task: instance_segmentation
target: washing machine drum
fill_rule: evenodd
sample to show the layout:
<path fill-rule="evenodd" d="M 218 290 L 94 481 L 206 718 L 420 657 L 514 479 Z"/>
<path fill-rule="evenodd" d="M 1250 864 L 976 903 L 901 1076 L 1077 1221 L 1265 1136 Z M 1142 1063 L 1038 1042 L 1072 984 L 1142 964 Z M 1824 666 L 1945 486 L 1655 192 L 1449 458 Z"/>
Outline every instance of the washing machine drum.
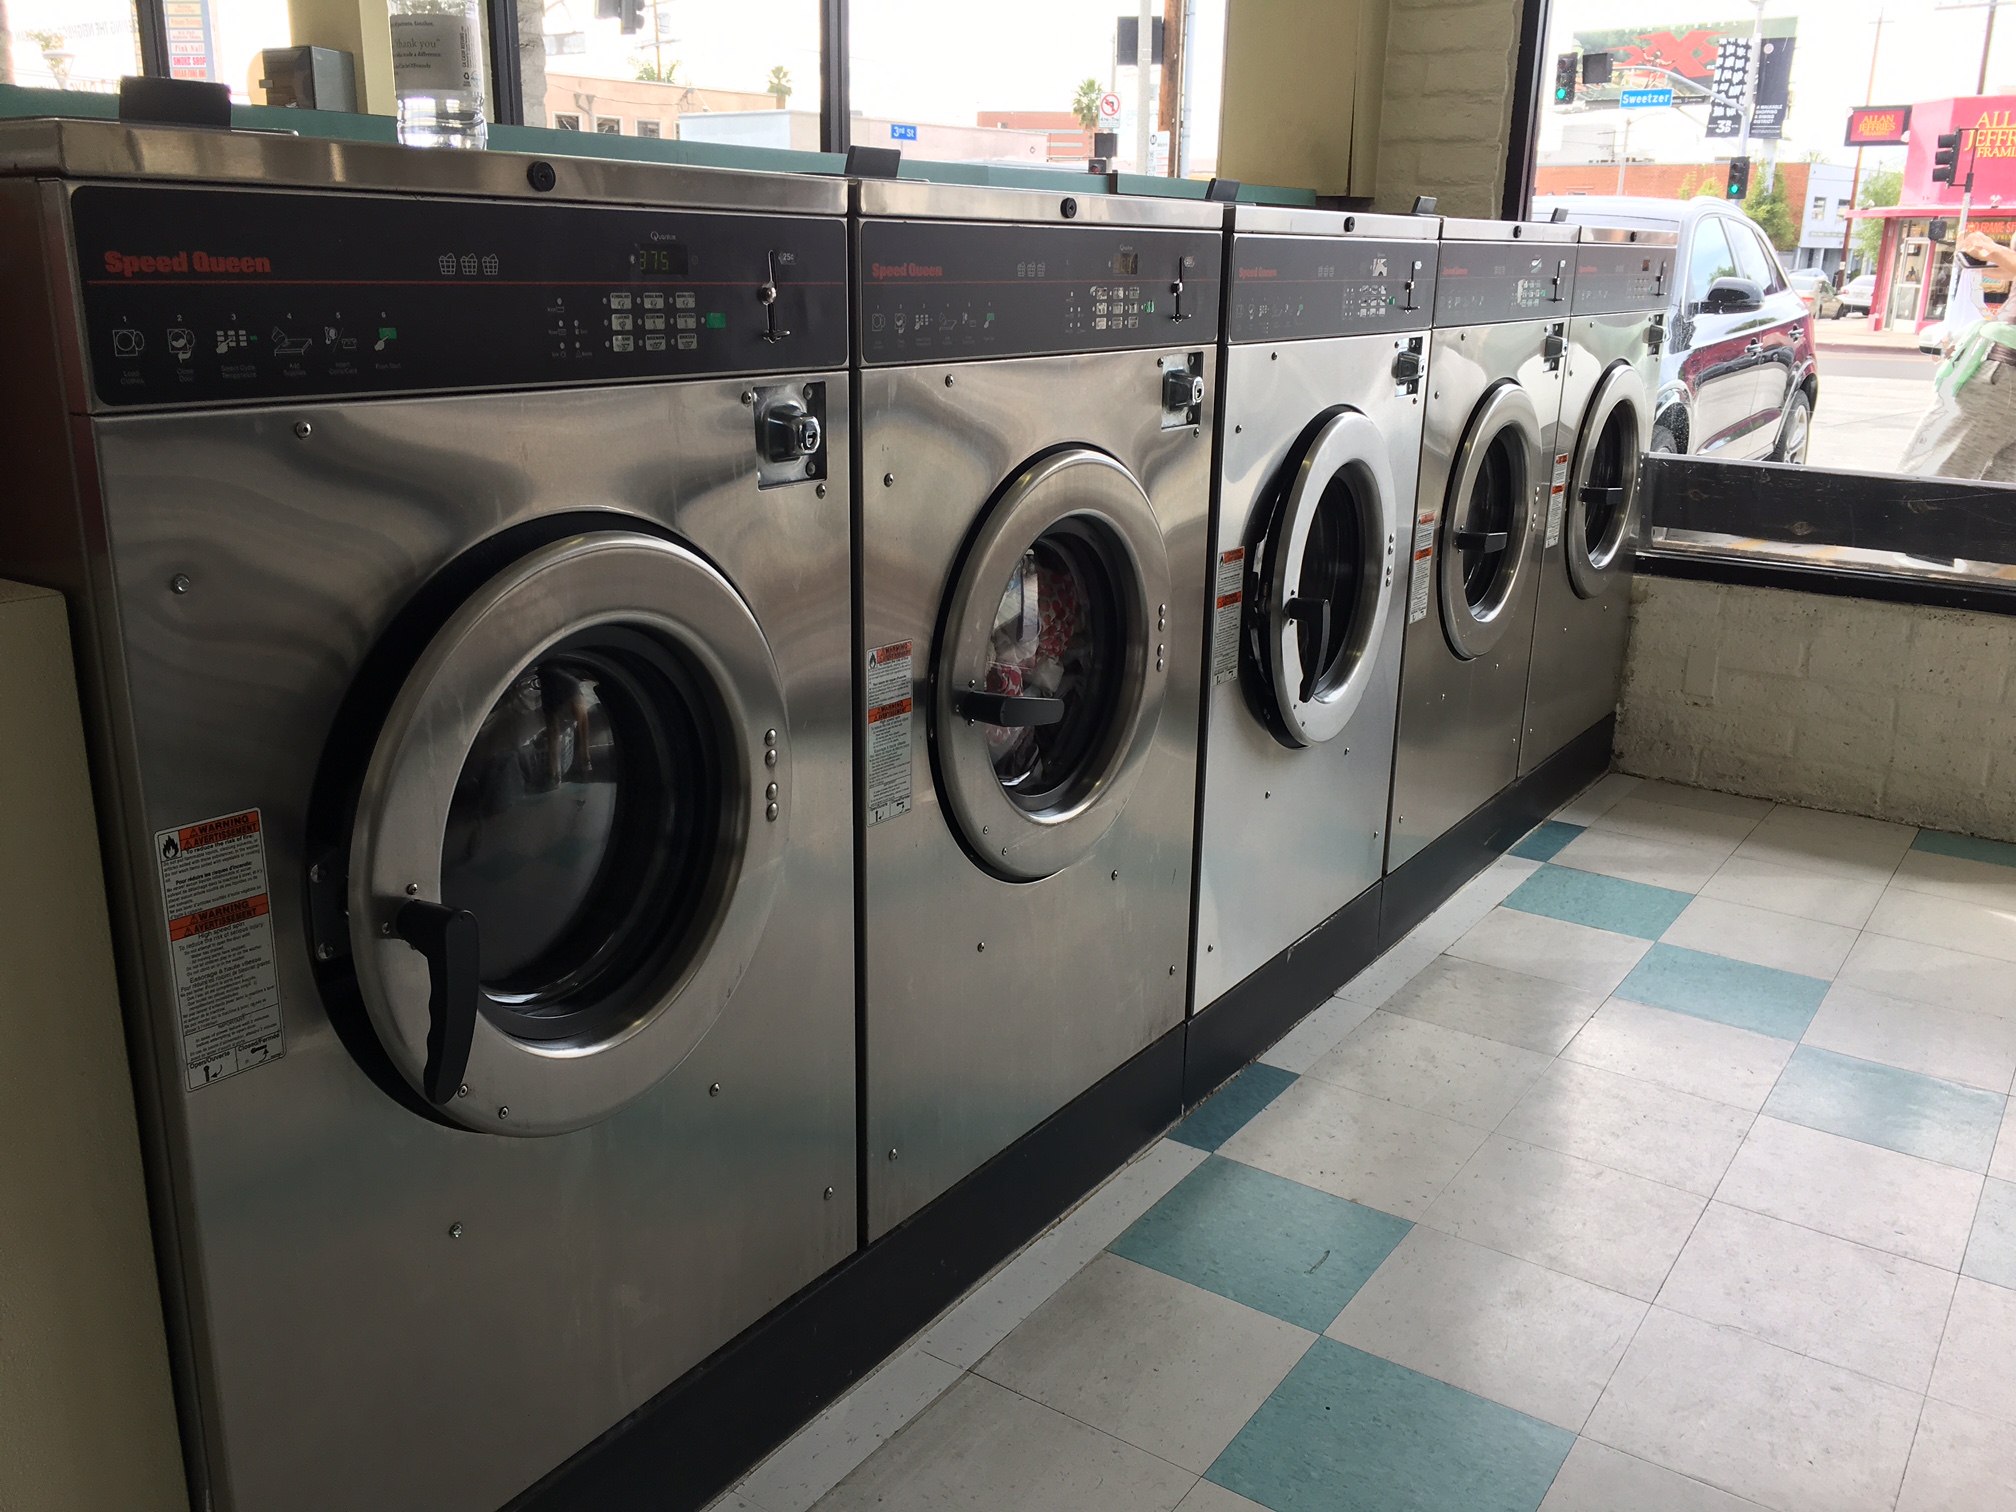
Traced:
<path fill-rule="evenodd" d="M 1490 389 L 1474 414 L 1456 453 L 1444 506 L 1436 581 L 1442 625 L 1451 651 L 1464 661 L 1489 653 L 1502 639 L 1512 621 L 1543 483 L 1542 435 L 1537 410 L 1525 388 L 1507 380 Z"/>
<path fill-rule="evenodd" d="M 1608 590 L 1627 564 L 1634 535 L 1642 458 L 1649 445 L 1651 407 L 1642 377 L 1630 364 L 1619 361 L 1606 370 L 1586 409 L 1569 481 L 1562 534 L 1566 567 L 1574 590 L 1582 598 L 1596 598 Z"/>
<path fill-rule="evenodd" d="M 970 856 L 1006 881 L 1031 881 L 1052 875 L 1088 855 L 1123 811 L 1157 727 L 1165 691 L 1170 572 L 1160 525 L 1142 485 L 1112 456 L 1073 446 L 1038 457 L 1004 485 L 982 514 L 957 566 L 941 614 L 932 669 L 931 728 L 934 769 L 952 823 Z"/>
<path fill-rule="evenodd" d="M 1254 512 L 1258 529 L 1248 541 L 1248 578 L 1240 676 L 1250 707 L 1277 741 L 1290 748 L 1309 747 L 1343 732 L 1373 677 L 1392 599 L 1397 502 L 1385 438 L 1369 416 L 1342 408 L 1308 427 L 1274 484 L 1272 504 Z"/>
<path fill-rule="evenodd" d="M 674 541 L 606 530 L 544 544 L 489 580 L 445 621 L 413 664 L 379 729 L 356 799 L 347 864 L 347 934 L 356 987 L 371 1027 L 396 1071 L 439 1117 L 485 1132 L 521 1136 L 565 1132 L 603 1119 L 645 1093 L 688 1055 L 722 1013 L 760 939 L 778 882 L 788 827 L 790 768 L 781 685 L 764 635 L 745 601 L 712 565 Z"/>

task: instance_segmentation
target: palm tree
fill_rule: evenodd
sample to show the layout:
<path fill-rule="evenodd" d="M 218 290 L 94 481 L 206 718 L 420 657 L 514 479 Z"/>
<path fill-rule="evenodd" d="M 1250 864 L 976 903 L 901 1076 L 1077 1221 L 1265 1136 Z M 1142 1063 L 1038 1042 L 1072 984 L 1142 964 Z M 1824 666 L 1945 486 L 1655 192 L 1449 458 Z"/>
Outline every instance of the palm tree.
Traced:
<path fill-rule="evenodd" d="M 11 34 L 8 18 L 6 0 L 0 0 L 0 84 L 14 84 L 11 44 Z"/>
<path fill-rule="evenodd" d="M 1097 130 L 1099 120 L 1098 111 L 1099 102 L 1103 92 L 1097 79 L 1089 76 L 1079 84 L 1069 109 L 1087 131 Z"/>
<path fill-rule="evenodd" d="M 766 87 L 766 91 L 776 97 L 779 109 L 784 108 L 787 99 L 793 91 L 789 71 L 781 64 L 771 69 Z"/>

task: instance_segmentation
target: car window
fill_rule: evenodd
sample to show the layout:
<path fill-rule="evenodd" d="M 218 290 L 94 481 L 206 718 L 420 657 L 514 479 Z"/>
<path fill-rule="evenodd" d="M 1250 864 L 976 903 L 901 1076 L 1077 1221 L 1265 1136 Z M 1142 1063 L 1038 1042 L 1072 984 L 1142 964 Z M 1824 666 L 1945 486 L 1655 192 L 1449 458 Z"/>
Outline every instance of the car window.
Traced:
<path fill-rule="evenodd" d="M 1718 217 L 1711 216 L 1700 219 L 1695 228 L 1690 254 L 1687 297 L 1690 304 L 1697 306 L 1705 301 L 1708 289 L 1718 279 L 1738 276 L 1737 267 Z"/>
<path fill-rule="evenodd" d="M 1750 226 L 1732 221 L 1727 228 L 1742 276 L 1756 283 L 1766 292 L 1780 291 L 1786 287 L 1781 266 L 1760 233 Z"/>

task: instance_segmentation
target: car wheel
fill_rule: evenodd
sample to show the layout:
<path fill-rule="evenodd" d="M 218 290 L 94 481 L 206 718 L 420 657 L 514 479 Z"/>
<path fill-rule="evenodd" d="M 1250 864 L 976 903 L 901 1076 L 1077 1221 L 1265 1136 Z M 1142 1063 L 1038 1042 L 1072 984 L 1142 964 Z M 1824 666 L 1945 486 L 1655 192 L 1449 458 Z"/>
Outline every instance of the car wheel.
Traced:
<path fill-rule="evenodd" d="M 1811 419 L 1811 401 L 1802 387 L 1794 390 L 1789 399 L 1781 423 L 1777 445 L 1769 457 L 1771 461 L 1803 465 L 1807 460 L 1810 443 Z"/>
<path fill-rule="evenodd" d="M 1677 454 L 1683 451 L 1673 431 L 1663 425 L 1655 425 L 1652 431 L 1649 448 L 1650 452 L 1660 452 Z"/>

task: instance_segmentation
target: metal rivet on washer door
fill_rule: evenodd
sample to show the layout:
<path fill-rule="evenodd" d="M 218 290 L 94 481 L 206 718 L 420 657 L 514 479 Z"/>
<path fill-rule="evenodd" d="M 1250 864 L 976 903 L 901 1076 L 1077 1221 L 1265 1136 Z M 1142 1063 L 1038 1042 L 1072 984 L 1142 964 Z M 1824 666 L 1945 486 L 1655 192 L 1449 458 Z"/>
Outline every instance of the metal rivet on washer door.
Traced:
<path fill-rule="evenodd" d="M 835 1194 L 835 1188 L 829 1185 L 823 1189 L 823 1200 L 831 1200 Z"/>
<path fill-rule="evenodd" d="M 955 382 L 954 374 L 945 374 L 944 385 L 948 388 L 953 387 Z"/>
<path fill-rule="evenodd" d="M 389 937 L 393 932 L 393 927 L 390 922 L 381 923 L 381 935 Z"/>
<path fill-rule="evenodd" d="M 405 892 L 409 897 L 418 895 L 420 885 L 416 882 L 409 882 L 405 888 Z"/>
<path fill-rule="evenodd" d="M 887 1159 L 892 1163 L 897 1161 L 899 1157 L 897 1148 L 891 1147 L 887 1154 Z"/>
<path fill-rule="evenodd" d="M 754 389 L 746 389 L 740 394 L 741 402 L 745 405 L 753 405 L 756 399 L 756 395 Z"/>
<path fill-rule="evenodd" d="M 318 959 L 326 961 L 332 959 L 335 953 L 333 946 L 325 943 L 317 946 L 315 953 Z"/>
<path fill-rule="evenodd" d="M 778 753 L 774 747 L 764 750 L 764 762 L 767 767 L 776 767 L 778 760 Z"/>
<path fill-rule="evenodd" d="M 171 578 L 168 586 L 171 592 L 178 595 L 187 594 L 191 585 L 191 579 L 185 574 L 178 573 Z"/>
<path fill-rule="evenodd" d="M 822 499 L 827 496 L 827 485 L 823 482 L 816 485 L 815 490 L 815 496 Z"/>
<path fill-rule="evenodd" d="M 465 1083 L 459 1086 L 457 1094 L 458 1097 L 465 1097 L 469 1095 L 470 1087 Z"/>
<path fill-rule="evenodd" d="M 312 434 L 313 430 L 312 424 L 306 420 L 300 420 L 294 425 L 293 432 L 297 439 L 307 440 Z"/>
<path fill-rule="evenodd" d="M 721 1094 L 722 1088 L 720 1082 L 713 1082 L 708 1089 L 708 1095 L 711 1097 L 717 1097 Z"/>
<path fill-rule="evenodd" d="M 983 953 L 986 947 L 984 941 L 982 941 L 977 943 L 977 952 Z"/>
<path fill-rule="evenodd" d="M 777 783 L 773 782 L 767 785 L 765 794 L 766 799 L 773 800 L 777 798 L 779 790 Z"/>
<path fill-rule="evenodd" d="M 1110 872 L 1110 880 L 1117 882 L 1120 874 L 1116 869 Z"/>
<path fill-rule="evenodd" d="M 780 806 L 774 802 L 766 804 L 765 815 L 767 821 L 775 822 L 780 814 Z"/>
<path fill-rule="evenodd" d="M 463 1225 L 459 1222 L 454 1222 L 449 1226 L 448 1235 L 451 1239 L 458 1239 L 462 1237 L 464 1230 Z"/>
<path fill-rule="evenodd" d="M 498 1119 L 504 1119 L 509 1117 L 509 1110 L 508 1106 L 499 1106 L 497 1113 Z"/>
<path fill-rule="evenodd" d="M 778 738 L 778 731 L 774 728 L 766 729 L 763 738 L 766 745 L 773 746 L 777 744 Z"/>
<path fill-rule="evenodd" d="M 895 474 L 893 472 L 886 472 L 882 480 L 884 488 L 893 487 L 895 480 Z"/>

